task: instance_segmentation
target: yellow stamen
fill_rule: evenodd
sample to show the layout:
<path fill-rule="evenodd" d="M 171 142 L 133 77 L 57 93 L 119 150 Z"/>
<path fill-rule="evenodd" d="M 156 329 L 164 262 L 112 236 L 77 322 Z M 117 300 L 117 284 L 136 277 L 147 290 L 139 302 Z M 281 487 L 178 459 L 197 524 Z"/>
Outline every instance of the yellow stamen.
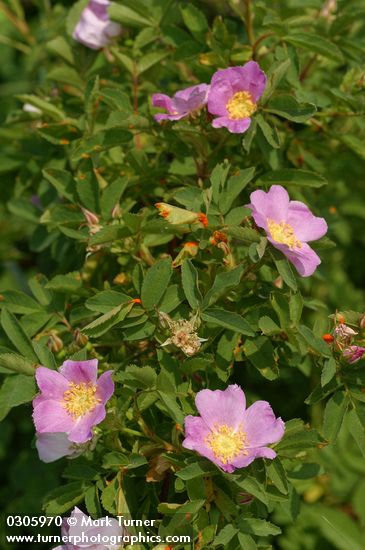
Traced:
<path fill-rule="evenodd" d="M 211 448 L 216 458 L 224 464 L 232 462 L 232 460 L 240 455 L 246 455 L 249 453 L 245 449 L 247 445 L 247 440 L 246 433 L 239 429 L 235 429 L 224 424 L 220 425 L 216 425 L 213 430 L 205 439 L 206 444 Z"/>
<path fill-rule="evenodd" d="M 69 385 L 69 389 L 64 392 L 63 402 L 63 406 L 72 417 L 78 418 L 93 410 L 102 399 L 96 397 L 97 385 L 83 383 L 77 384 L 70 382 Z"/>
<path fill-rule="evenodd" d="M 283 221 L 278 223 L 271 219 L 268 219 L 267 222 L 272 239 L 281 244 L 286 244 L 291 249 L 296 248 L 294 247 L 301 248 L 303 243 L 296 237 L 293 227 L 289 224 Z"/>
<path fill-rule="evenodd" d="M 250 116 L 256 111 L 257 107 L 253 101 L 250 93 L 246 91 L 241 91 L 234 94 L 232 98 L 227 102 L 226 107 L 230 119 L 235 120 L 246 118 Z"/>

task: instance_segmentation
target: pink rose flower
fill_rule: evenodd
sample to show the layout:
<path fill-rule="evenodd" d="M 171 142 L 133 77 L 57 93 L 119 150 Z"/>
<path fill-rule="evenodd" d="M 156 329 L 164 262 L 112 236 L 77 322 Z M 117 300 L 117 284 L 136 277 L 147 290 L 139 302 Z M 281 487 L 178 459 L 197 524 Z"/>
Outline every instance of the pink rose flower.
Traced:
<path fill-rule="evenodd" d="M 200 84 L 179 91 L 171 98 L 164 94 L 157 93 L 152 96 L 152 105 L 166 110 L 168 112 L 154 115 L 154 117 L 157 122 L 161 122 L 164 120 L 179 120 L 202 108 L 206 103 L 209 89 L 209 85 L 205 84 Z"/>
<path fill-rule="evenodd" d="M 36 379 L 41 392 L 33 401 L 33 418 L 36 430 L 39 434 L 52 433 L 67 433 L 69 441 L 76 443 L 83 443 L 91 439 L 93 435 L 92 428 L 103 420 L 106 415 L 105 404 L 114 393 L 114 384 L 112 378 L 112 371 L 105 372 L 97 379 L 97 369 L 98 361 L 96 359 L 87 361 L 74 361 L 68 360 L 63 363 L 58 372 L 44 367 L 36 368 Z"/>
<path fill-rule="evenodd" d="M 318 256 L 307 242 L 319 239 L 324 236 L 328 229 L 326 221 L 322 218 L 314 216 L 307 206 L 299 201 L 291 201 L 286 190 L 281 185 L 273 185 L 267 193 L 261 190 L 254 191 L 250 196 L 251 203 L 247 207 L 251 209 L 254 220 L 257 225 L 265 230 L 269 241 L 274 247 L 281 251 L 296 268 L 299 274 L 304 277 L 311 276 L 321 261 Z"/>
<path fill-rule="evenodd" d="M 226 472 L 232 473 L 236 468 L 246 467 L 258 457 L 273 459 L 277 456 L 275 451 L 266 445 L 278 442 L 284 435 L 285 425 L 281 418 L 276 418 L 269 403 L 265 401 L 257 401 L 246 410 L 246 401 L 244 391 L 237 385 L 229 385 L 225 391 L 205 389 L 197 393 L 195 402 L 200 416 L 186 416 L 185 421 L 185 433 L 186 437 L 182 444 L 185 448 L 196 451 L 201 455 L 206 457 Z"/>
<path fill-rule="evenodd" d="M 217 71 L 212 77 L 208 99 L 208 111 L 217 117 L 213 120 L 212 124 L 214 128 L 226 127 L 232 133 L 243 133 L 249 128 L 251 121 L 251 115 L 257 110 L 257 102 L 261 96 L 266 86 L 266 76 L 255 61 L 250 61 L 243 66 L 232 67 Z"/>
<path fill-rule="evenodd" d="M 122 26 L 110 20 L 107 9 L 110 5 L 109 0 L 91 0 L 81 14 L 80 20 L 77 24 L 73 33 L 73 38 L 77 41 L 89 48 L 97 50 L 109 45 L 113 40 L 121 34 L 122 30 Z"/>

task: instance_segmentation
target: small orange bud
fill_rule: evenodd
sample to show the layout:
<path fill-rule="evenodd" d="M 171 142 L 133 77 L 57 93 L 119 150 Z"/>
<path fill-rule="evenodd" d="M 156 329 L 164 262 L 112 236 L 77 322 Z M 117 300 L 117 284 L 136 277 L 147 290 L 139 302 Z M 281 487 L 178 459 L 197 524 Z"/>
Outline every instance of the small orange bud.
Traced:
<path fill-rule="evenodd" d="M 337 208 L 334 206 L 330 206 L 329 209 L 329 213 L 334 214 L 338 213 L 337 212 Z"/>
<path fill-rule="evenodd" d="M 63 145 L 67 145 L 71 142 L 66 138 L 61 138 L 60 140 L 60 144 Z"/>
<path fill-rule="evenodd" d="M 323 335 L 322 338 L 326 343 L 332 343 L 334 341 L 334 337 L 331 334 L 327 333 Z"/>
<path fill-rule="evenodd" d="M 136 298 L 135 298 L 130 301 L 135 304 L 140 304 L 142 303 L 141 300 L 142 299 Z"/>
<path fill-rule="evenodd" d="M 183 246 L 188 248 L 193 247 L 197 247 L 200 245 L 196 242 L 192 241 L 187 241 L 189 242 L 185 242 Z"/>
<path fill-rule="evenodd" d="M 228 238 L 226 234 L 224 232 L 218 231 L 214 231 L 212 236 L 209 240 L 212 245 L 215 246 L 219 243 L 222 242 L 222 243 L 226 243 L 228 242 Z"/>
<path fill-rule="evenodd" d="M 208 227 L 208 220 L 207 216 L 203 213 L 199 213 L 199 221 L 204 227 Z"/>

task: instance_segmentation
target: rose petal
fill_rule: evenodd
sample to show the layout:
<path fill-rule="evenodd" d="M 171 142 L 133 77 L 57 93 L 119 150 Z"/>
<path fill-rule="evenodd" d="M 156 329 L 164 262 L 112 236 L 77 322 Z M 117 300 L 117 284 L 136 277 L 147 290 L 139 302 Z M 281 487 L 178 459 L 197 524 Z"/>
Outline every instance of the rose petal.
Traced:
<path fill-rule="evenodd" d="M 51 369 L 43 367 L 38 367 L 35 372 L 36 381 L 42 393 L 42 398 L 53 399 L 62 399 L 65 391 L 69 390 L 69 383 L 67 379 L 60 373 Z"/>
<path fill-rule="evenodd" d="M 328 229 L 327 223 L 324 218 L 314 216 L 307 206 L 303 203 L 299 201 L 290 201 L 286 222 L 293 227 L 296 237 L 301 241 L 306 242 L 319 239 L 325 235 Z"/>
<path fill-rule="evenodd" d="M 39 457 L 43 462 L 48 463 L 55 461 L 65 456 L 68 456 L 74 452 L 71 446 L 71 444 L 66 433 L 36 433 L 37 437 L 35 445 L 38 451 Z"/>
<path fill-rule="evenodd" d="M 99 424 L 105 418 L 106 414 L 105 405 L 101 404 L 96 406 L 93 410 L 81 417 L 76 420 L 73 425 L 69 433 L 69 440 L 76 443 L 84 443 L 92 438 L 93 434 L 92 430 L 93 426 Z"/>
<path fill-rule="evenodd" d="M 54 400 L 44 400 L 38 402 L 33 411 L 33 418 L 36 429 L 37 432 L 44 433 L 64 432 L 68 434 L 74 425 L 74 421 L 62 405 L 62 403 Z"/>
<path fill-rule="evenodd" d="M 225 424 L 230 427 L 237 428 L 241 425 L 244 417 L 246 402 L 243 390 L 237 385 L 229 385 L 225 391 L 217 390 L 212 391 L 208 389 L 202 390 L 197 394 L 195 402 L 198 410 L 202 418 L 210 429 L 214 429 L 216 424 L 221 425 Z"/>
<path fill-rule="evenodd" d="M 244 412 L 243 429 L 247 436 L 247 444 L 250 449 L 265 446 L 269 444 L 278 442 L 283 437 L 285 429 L 285 425 L 281 418 L 276 418 L 274 413 L 269 403 L 265 401 L 257 401 Z"/>
<path fill-rule="evenodd" d="M 97 378 L 98 359 L 93 359 L 92 360 L 82 361 L 78 361 L 66 360 L 59 369 L 60 373 L 68 379 L 76 384 L 87 383 L 96 384 Z"/>

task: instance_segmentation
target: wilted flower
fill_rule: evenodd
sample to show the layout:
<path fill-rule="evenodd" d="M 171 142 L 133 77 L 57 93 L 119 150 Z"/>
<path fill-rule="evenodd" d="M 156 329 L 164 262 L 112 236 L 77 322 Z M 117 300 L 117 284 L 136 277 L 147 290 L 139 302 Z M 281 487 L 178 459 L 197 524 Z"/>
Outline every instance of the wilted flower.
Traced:
<path fill-rule="evenodd" d="M 232 133 L 243 133 L 249 128 L 251 121 L 250 117 L 257 110 L 257 102 L 261 96 L 266 86 L 266 77 L 264 73 L 256 62 L 251 61 L 242 66 L 233 67 L 217 71 L 212 77 L 208 99 L 208 111 L 212 114 L 217 116 L 211 124 L 216 128 L 225 127 Z"/>
<path fill-rule="evenodd" d="M 104 549 L 111 550 L 118 550 L 123 547 L 129 534 L 123 525 L 119 525 L 119 520 L 110 517 L 97 519 L 94 526 L 92 518 L 83 513 L 78 507 L 75 507 L 70 515 L 71 521 L 66 521 L 70 518 L 65 518 L 62 523 L 61 532 L 63 541 L 68 540 L 70 544 L 59 546 L 52 550 L 77 550 L 87 548 L 90 550 L 100 550 Z"/>
<path fill-rule="evenodd" d="M 261 190 L 254 191 L 250 196 L 251 202 L 247 207 L 251 209 L 255 223 L 266 231 L 268 239 L 274 247 L 280 250 L 296 268 L 299 274 L 304 277 L 312 275 L 316 268 L 322 262 L 307 242 L 319 239 L 327 232 L 327 224 L 324 218 L 314 216 L 307 206 L 299 201 L 291 201 L 286 190 L 281 185 L 272 185 L 267 193 Z"/>
<path fill-rule="evenodd" d="M 333 333 L 336 345 L 339 349 L 343 349 L 346 346 L 350 344 L 354 336 L 358 334 L 358 333 L 344 323 L 340 323 L 334 327 Z"/>
<path fill-rule="evenodd" d="M 153 116 L 157 122 L 161 122 L 164 120 L 178 120 L 185 117 L 202 108 L 206 103 L 209 89 L 209 85 L 205 84 L 199 84 L 177 92 L 172 98 L 164 94 L 157 93 L 152 96 L 152 105 L 166 110 L 168 113 L 160 113 Z"/>
<path fill-rule="evenodd" d="M 40 460 L 46 463 L 49 463 L 57 460 L 63 457 L 75 458 L 83 453 L 86 449 L 90 448 L 90 443 L 83 444 L 79 445 L 75 443 L 70 442 L 66 433 L 36 433 L 36 446 Z"/>
<path fill-rule="evenodd" d="M 159 316 L 161 324 L 170 330 L 171 336 L 160 346 L 166 346 L 172 344 L 181 349 L 187 356 L 191 356 L 197 353 L 200 349 L 202 341 L 203 342 L 207 340 L 199 337 L 196 332 L 197 328 L 196 318 L 192 318 L 191 320 L 181 319 L 174 322 L 165 312 L 159 312 Z"/>
<path fill-rule="evenodd" d="M 108 14 L 108 8 L 110 4 L 109 0 L 90 0 L 88 4 L 82 12 L 79 22 L 77 24 L 73 33 L 73 38 L 87 47 L 93 49 L 100 49 L 110 44 L 113 40 L 121 34 L 123 28 L 119 24 L 111 21 Z"/>
<path fill-rule="evenodd" d="M 266 445 L 278 442 L 284 435 L 285 425 L 281 418 L 276 418 L 269 403 L 265 401 L 257 401 L 247 409 L 245 395 L 242 389 L 237 385 L 229 385 L 225 391 L 205 389 L 197 393 L 195 401 L 200 416 L 186 416 L 185 421 L 185 439 L 182 445 L 188 449 L 193 450 L 206 457 L 225 471 L 231 473 L 237 468 L 246 467 L 258 457 L 273 459 L 277 456 L 275 451 Z"/>
<path fill-rule="evenodd" d="M 36 431 L 40 433 L 57 433 L 62 432 L 67 434 L 69 441 L 77 443 L 84 443 L 92 438 L 92 428 L 103 420 L 106 414 L 105 405 L 114 392 L 114 384 L 112 380 L 112 371 L 105 372 L 97 379 L 97 369 L 98 361 L 94 359 L 87 361 L 74 361 L 68 360 L 63 363 L 58 372 L 44 367 L 37 367 L 36 372 L 36 379 L 41 392 L 33 401 L 33 417 Z"/>
<path fill-rule="evenodd" d="M 175 268 L 181 265 L 185 259 L 192 257 L 194 257 L 198 254 L 199 248 L 199 244 L 193 241 L 189 241 L 184 243 L 182 248 L 181 250 L 174 260 L 172 264 L 173 267 Z"/>
<path fill-rule="evenodd" d="M 365 352 L 365 348 L 360 346 L 354 345 L 353 345 L 344 349 L 342 353 L 343 357 L 347 360 L 348 363 L 352 364 L 357 362 L 364 356 Z"/>
<path fill-rule="evenodd" d="M 155 204 L 155 206 L 159 211 L 160 216 L 164 218 L 173 225 L 185 224 L 200 223 L 205 227 L 209 226 L 207 216 L 203 213 L 199 212 L 199 213 L 190 211 L 161 202 Z"/>

